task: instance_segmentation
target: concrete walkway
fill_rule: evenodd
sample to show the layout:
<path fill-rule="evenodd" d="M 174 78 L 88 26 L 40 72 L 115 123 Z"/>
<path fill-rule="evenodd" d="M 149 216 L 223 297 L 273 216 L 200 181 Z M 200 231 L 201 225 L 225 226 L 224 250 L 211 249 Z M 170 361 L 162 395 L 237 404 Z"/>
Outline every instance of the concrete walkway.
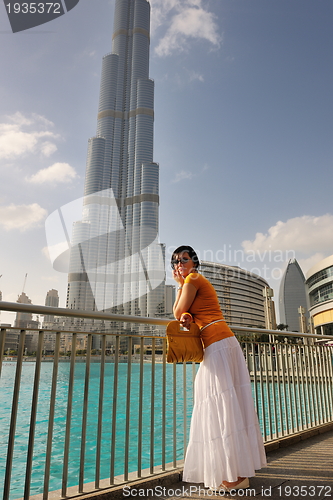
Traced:
<path fill-rule="evenodd" d="M 258 471 L 256 476 L 250 479 L 250 488 L 226 493 L 222 491 L 214 493 L 201 485 L 181 482 L 181 468 L 145 479 L 135 480 L 109 489 L 101 490 L 79 497 L 80 500 L 88 499 L 93 500 L 140 500 L 180 500 L 184 499 L 203 500 L 224 498 L 228 499 L 253 498 L 257 500 L 303 500 L 333 500 L 333 423 L 326 425 L 266 444 L 267 460 L 267 467 Z"/>
<path fill-rule="evenodd" d="M 214 493 L 201 485 L 185 483 L 180 481 L 175 482 L 163 481 L 154 484 L 130 483 L 122 492 L 122 499 L 139 497 L 151 500 L 179 500 L 191 498 L 195 500 L 206 500 L 210 498 L 214 500 L 221 498 L 254 498 L 258 500 L 287 500 L 305 499 L 322 500 L 333 500 L 333 430 L 323 433 L 308 437 L 309 433 L 280 441 L 277 449 L 271 449 L 275 446 L 267 446 L 267 467 L 259 471 L 256 476 L 250 479 L 250 488 L 245 490 L 233 491 L 226 493 L 222 491 Z M 109 499 L 115 498 L 110 491 Z"/>
<path fill-rule="evenodd" d="M 250 479 L 250 488 L 246 490 L 235 491 L 228 493 L 220 492 L 213 495 L 211 491 L 197 485 L 180 482 L 165 488 L 166 495 L 150 497 L 155 500 L 163 498 L 170 500 L 177 500 L 190 497 L 194 499 L 221 498 L 246 498 L 253 497 L 257 500 L 266 499 L 276 500 L 287 499 L 312 499 L 316 500 L 333 499 L 333 430 L 290 445 L 286 448 L 281 448 L 267 452 L 267 468 L 260 470 L 255 477 Z"/>

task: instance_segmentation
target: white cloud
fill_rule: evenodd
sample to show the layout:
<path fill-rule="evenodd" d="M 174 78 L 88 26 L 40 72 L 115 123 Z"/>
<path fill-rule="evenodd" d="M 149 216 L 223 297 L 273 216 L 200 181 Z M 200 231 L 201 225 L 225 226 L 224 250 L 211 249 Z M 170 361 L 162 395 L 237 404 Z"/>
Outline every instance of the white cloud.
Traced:
<path fill-rule="evenodd" d="M 215 15 L 202 6 L 202 0 L 152 0 L 152 36 L 161 25 L 169 24 L 167 30 L 156 46 L 155 51 L 158 56 L 166 56 L 176 51 L 181 51 L 186 50 L 189 40 L 198 39 L 207 41 L 215 47 L 219 49 L 222 39 L 219 33 Z"/>
<path fill-rule="evenodd" d="M 241 243 L 245 252 L 264 252 L 265 250 L 280 251 L 286 251 L 291 250 L 309 256 L 315 253 L 322 255 L 330 255 L 333 250 L 333 215 L 328 214 L 317 217 L 313 216 L 303 216 L 290 219 L 285 222 L 279 221 L 273 226 L 269 228 L 268 233 L 257 233 L 253 241 L 248 240 Z"/>
<path fill-rule="evenodd" d="M 73 167 L 66 163 L 54 163 L 54 164 L 46 168 L 40 170 L 29 178 L 27 180 L 32 183 L 39 184 L 50 183 L 54 184 L 63 183 L 68 183 L 78 176 L 77 175 Z"/>
<path fill-rule="evenodd" d="M 181 181 L 185 179 L 191 179 L 196 175 L 191 172 L 182 170 L 179 172 L 177 172 L 177 173 L 174 180 L 172 182 L 176 183 Z"/>
<path fill-rule="evenodd" d="M 0 123 L 0 159 L 14 159 L 27 154 L 40 153 L 45 156 L 52 154 L 58 148 L 49 140 L 59 138 L 59 135 L 50 130 L 54 124 L 44 117 L 36 114 L 32 114 L 32 118 L 28 118 L 18 112 L 13 115 L 7 117 L 6 123 Z M 48 137 L 47 141 L 43 140 Z"/>
<path fill-rule="evenodd" d="M 190 180 L 194 178 L 199 176 L 205 172 L 210 168 L 208 164 L 204 164 L 204 165 L 201 170 L 197 172 L 193 172 L 184 170 L 182 170 L 176 173 L 175 177 L 172 181 L 173 183 L 177 183 L 182 181 L 186 179 Z"/>
<path fill-rule="evenodd" d="M 190 74 L 190 81 L 193 81 L 198 80 L 202 82 L 204 82 L 204 78 L 203 75 L 196 72 L 195 71 L 191 71 Z"/>
<path fill-rule="evenodd" d="M 45 219 L 47 215 L 47 211 L 40 206 L 36 203 L 28 205 L 16 205 L 12 204 L 8 206 L 0 206 L 0 224 L 5 230 L 18 229 L 24 231 L 33 227 L 37 225 Z"/>
<path fill-rule="evenodd" d="M 44 156 L 48 157 L 52 155 L 57 149 L 56 145 L 48 141 L 46 141 L 41 144 L 41 151 Z"/>

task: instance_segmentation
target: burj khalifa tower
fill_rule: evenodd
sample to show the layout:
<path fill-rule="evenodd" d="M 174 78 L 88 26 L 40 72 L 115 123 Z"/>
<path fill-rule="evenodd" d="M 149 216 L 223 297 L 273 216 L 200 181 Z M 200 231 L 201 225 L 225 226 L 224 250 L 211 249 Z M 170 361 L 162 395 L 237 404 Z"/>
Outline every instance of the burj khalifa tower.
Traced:
<path fill-rule="evenodd" d="M 84 193 L 82 200 L 82 218 L 74 223 L 71 242 L 67 297 L 67 307 L 76 309 L 106 311 L 123 314 L 146 316 L 155 316 L 163 312 L 165 280 L 164 247 L 158 240 L 159 178 L 159 165 L 153 162 L 154 83 L 149 77 L 150 5 L 147 0 L 116 0 L 112 44 L 112 52 L 104 56 L 103 60 L 96 137 L 89 138 Z"/>

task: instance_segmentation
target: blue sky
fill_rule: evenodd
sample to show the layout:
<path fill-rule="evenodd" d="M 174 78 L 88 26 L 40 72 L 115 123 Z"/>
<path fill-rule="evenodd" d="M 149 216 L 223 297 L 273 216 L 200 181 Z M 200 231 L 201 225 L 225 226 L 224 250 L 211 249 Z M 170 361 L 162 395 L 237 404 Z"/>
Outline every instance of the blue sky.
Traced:
<path fill-rule="evenodd" d="M 274 289 L 276 303 L 280 278 L 289 258 L 297 258 L 305 274 L 313 264 L 332 253 L 333 244 L 332 171 L 333 147 L 333 57 L 333 0 L 152 0 L 152 26 L 150 76 L 155 82 L 155 115 L 154 160 L 160 164 L 160 241 L 166 243 L 167 259 L 175 245 L 190 244 L 199 251 L 201 258 L 243 267 L 263 276 Z M 43 304 L 48 289 L 59 289 L 60 306 L 65 306 L 67 276 L 54 270 L 48 257 L 44 225 L 46 217 L 59 207 L 82 196 L 88 138 L 95 135 L 102 56 L 111 50 L 114 0 L 81 0 L 74 9 L 56 20 L 28 31 L 12 34 L 3 3 L 0 7 L 0 93 L 0 287 L 4 300 L 15 301 L 22 290 L 25 274 L 29 273 L 24 290 L 35 304 Z M 0 322 L 12 322 L 13 314 L 2 313 Z"/>

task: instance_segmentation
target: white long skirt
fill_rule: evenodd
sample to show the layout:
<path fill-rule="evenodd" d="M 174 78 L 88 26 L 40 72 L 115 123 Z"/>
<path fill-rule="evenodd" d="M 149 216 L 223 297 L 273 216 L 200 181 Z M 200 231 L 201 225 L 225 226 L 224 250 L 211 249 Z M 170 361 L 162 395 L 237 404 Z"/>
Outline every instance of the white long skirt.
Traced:
<path fill-rule="evenodd" d="M 255 471 L 266 465 L 266 457 L 257 415 L 255 411 L 251 388 L 250 378 L 241 347 L 235 337 L 230 337 L 211 344 L 205 350 L 204 357 L 196 376 L 194 394 L 194 405 L 191 423 L 189 441 L 184 464 L 183 481 L 193 483 L 203 483 L 207 487 L 218 487 L 223 481 L 236 482 L 239 477 L 250 477 L 255 475 Z"/>

